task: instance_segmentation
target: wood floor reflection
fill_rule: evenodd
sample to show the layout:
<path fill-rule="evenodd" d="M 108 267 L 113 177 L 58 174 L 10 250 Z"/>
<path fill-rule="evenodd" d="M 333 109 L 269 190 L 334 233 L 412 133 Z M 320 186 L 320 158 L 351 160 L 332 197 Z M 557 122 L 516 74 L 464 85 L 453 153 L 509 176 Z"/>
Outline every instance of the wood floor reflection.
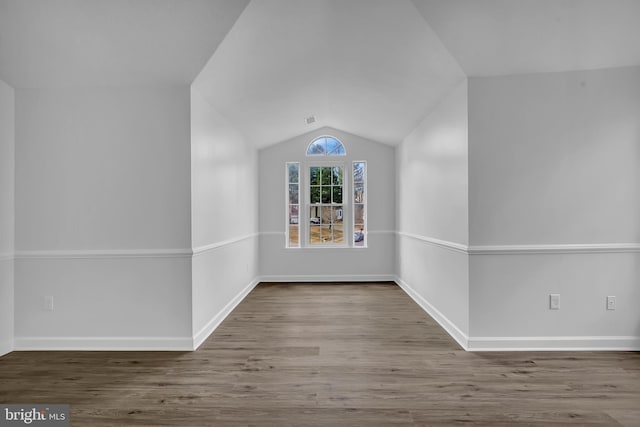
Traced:
<path fill-rule="evenodd" d="M 640 352 L 560 352 L 466 353 L 395 284 L 262 284 L 258 285 L 203 345 L 194 352 L 15 352 L 0 358 L 0 403 L 70 403 L 73 426 L 102 425 L 246 426 L 426 426 L 473 425 L 500 426 L 526 425 L 537 426 L 571 425 L 640 426 Z"/>

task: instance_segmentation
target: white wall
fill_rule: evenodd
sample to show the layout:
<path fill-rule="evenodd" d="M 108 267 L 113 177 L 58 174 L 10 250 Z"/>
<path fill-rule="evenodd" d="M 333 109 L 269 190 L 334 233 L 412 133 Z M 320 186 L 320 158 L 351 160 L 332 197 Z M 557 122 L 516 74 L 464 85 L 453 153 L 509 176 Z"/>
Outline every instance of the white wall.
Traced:
<path fill-rule="evenodd" d="M 457 339 L 464 345 L 469 329 L 469 284 L 467 247 L 468 241 L 468 134 L 467 111 L 467 84 L 465 79 L 413 130 L 397 148 L 397 193 L 398 219 L 397 272 L 401 286 Z"/>
<path fill-rule="evenodd" d="M 368 280 L 389 280 L 394 276 L 395 226 L 395 177 L 394 152 L 392 147 L 329 128 L 323 128 L 261 150 L 259 154 L 259 183 L 260 275 L 265 280 L 279 281 Z M 368 248 L 285 248 L 286 203 L 285 163 L 292 161 L 306 162 L 306 149 L 312 140 L 321 135 L 333 135 L 343 142 L 347 155 L 338 159 L 349 165 L 352 161 L 367 160 L 367 210 Z"/>
<path fill-rule="evenodd" d="M 193 308 L 192 330 L 197 346 L 208 336 L 230 311 L 254 286 L 257 275 L 258 219 L 257 194 L 257 150 L 192 87 L 191 94 L 191 161 L 192 243 L 194 251 L 192 300 Z"/>
<path fill-rule="evenodd" d="M 14 155 L 15 143 L 14 120 L 15 108 L 14 99 L 14 90 L 0 79 L 0 356 L 12 350 L 14 334 L 14 263 L 13 259 L 14 245 Z"/>
<path fill-rule="evenodd" d="M 471 277 L 470 348 L 537 347 L 627 348 L 640 345 L 640 313 L 634 306 L 640 299 L 639 277 L 640 203 L 640 67 L 607 70 L 480 78 L 469 80 L 469 150 Z M 561 310 L 549 311 L 549 293 L 561 293 Z M 606 295 L 616 295 L 618 303 L 617 311 L 606 311 Z"/>
<path fill-rule="evenodd" d="M 191 319 L 190 110 L 189 86 L 168 88 L 107 88 L 19 89 L 16 95 L 16 348 L 191 348 Z M 43 296 L 54 296 L 54 311 L 43 311 Z"/>

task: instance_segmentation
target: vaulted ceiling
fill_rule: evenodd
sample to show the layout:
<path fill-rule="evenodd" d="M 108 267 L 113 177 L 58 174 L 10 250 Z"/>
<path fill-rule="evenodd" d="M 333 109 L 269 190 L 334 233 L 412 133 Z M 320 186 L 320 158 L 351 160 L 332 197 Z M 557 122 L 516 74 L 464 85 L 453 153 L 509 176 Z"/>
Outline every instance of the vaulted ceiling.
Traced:
<path fill-rule="evenodd" d="M 148 86 L 190 84 L 217 48 L 250 0 L 0 0 L 0 79 L 17 88 L 43 88 L 81 86 L 117 86 L 140 85 Z"/>
<path fill-rule="evenodd" d="M 252 0 L 38 0 L 0 0 L 0 79 L 17 88 L 53 88 L 87 86 L 150 86 L 191 84 L 259 148 L 323 126 L 329 126 L 389 144 L 398 144 L 444 95 L 467 76 L 477 76 L 560 71 L 640 65 L 640 0 Z M 304 118 L 315 114 L 317 122 L 307 126 Z"/>
<path fill-rule="evenodd" d="M 597 69 L 640 65 L 640 1 L 636 0 L 414 0 L 415 5 L 431 27 L 438 35 L 448 50 L 458 61 L 468 76 L 499 75 Z"/>
<path fill-rule="evenodd" d="M 409 0 L 270 0 L 251 2 L 196 81 L 196 86 L 220 112 L 245 130 L 250 138 L 259 145 L 264 145 L 323 126 L 329 126 L 390 144 L 399 142 L 443 95 L 464 78 L 463 72 Z M 304 117 L 316 114 L 318 121 L 311 126 L 306 125 Z"/>

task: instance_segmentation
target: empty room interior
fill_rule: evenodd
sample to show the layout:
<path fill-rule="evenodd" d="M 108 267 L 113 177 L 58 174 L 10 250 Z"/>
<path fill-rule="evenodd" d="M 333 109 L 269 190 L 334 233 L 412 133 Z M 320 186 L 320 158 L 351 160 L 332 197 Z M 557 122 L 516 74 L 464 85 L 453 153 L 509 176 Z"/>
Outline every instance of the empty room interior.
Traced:
<path fill-rule="evenodd" d="M 553 424 L 640 425 L 640 356 L 640 110 L 640 0 L 0 0 L 0 404 L 67 403 L 78 425 L 442 425 L 475 422 L 479 425 Z"/>

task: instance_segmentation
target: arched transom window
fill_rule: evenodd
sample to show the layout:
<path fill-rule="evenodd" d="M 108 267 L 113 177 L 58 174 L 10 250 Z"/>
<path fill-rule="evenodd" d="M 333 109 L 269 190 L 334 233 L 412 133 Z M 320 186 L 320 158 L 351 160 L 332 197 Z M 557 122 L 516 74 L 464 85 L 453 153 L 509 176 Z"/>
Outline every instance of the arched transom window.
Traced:
<path fill-rule="evenodd" d="M 342 143 L 337 139 L 333 137 L 329 136 L 323 136 L 313 140 L 308 146 L 306 156 L 342 156 L 346 155 L 345 149 Z"/>

